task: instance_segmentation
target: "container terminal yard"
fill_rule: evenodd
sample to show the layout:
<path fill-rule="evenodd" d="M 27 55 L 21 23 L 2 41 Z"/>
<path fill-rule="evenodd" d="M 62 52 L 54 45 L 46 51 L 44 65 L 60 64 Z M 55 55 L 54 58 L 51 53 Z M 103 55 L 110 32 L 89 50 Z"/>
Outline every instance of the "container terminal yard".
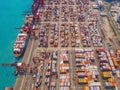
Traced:
<path fill-rule="evenodd" d="M 29 35 L 29 41 L 26 49 L 21 63 L 17 63 L 16 68 L 15 74 L 17 77 L 15 84 L 13 88 L 15 90 L 120 90 L 120 62 L 119 31 L 115 30 L 115 28 L 118 28 L 118 25 L 113 25 L 113 21 L 117 23 L 112 17 L 112 20 L 108 10 L 108 3 L 104 1 L 98 0 L 40 0 L 34 0 L 32 7 L 32 15 L 26 15 L 25 22 L 21 29 L 21 32 L 27 32 Z"/>

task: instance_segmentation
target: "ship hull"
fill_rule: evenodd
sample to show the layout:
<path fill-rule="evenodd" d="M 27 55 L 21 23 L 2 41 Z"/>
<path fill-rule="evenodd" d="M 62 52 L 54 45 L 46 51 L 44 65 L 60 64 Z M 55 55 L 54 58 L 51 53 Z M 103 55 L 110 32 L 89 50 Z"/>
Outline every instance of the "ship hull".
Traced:
<path fill-rule="evenodd" d="M 29 36 L 28 36 L 25 42 L 25 45 L 22 51 L 20 52 L 22 53 L 16 54 L 14 52 L 14 57 L 17 58 L 21 58 L 24 54 L 28 45 L 29 40 Z"/>

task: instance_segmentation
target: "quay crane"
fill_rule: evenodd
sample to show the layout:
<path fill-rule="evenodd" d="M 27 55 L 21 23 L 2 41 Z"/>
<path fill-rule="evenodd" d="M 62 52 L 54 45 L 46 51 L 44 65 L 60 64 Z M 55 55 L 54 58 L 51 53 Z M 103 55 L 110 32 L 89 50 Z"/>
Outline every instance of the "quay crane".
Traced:
<path fill-rule="evenodd" d="M 44 0 L 34 0 L 33 4 L 32 5 L 32 11 L 33 15 L 35 15 L 39 7 L 43 7 L 44 3 Z"/>
<path fill-rule="evenodd" d="M 27 32 L 27 34 L 31 36 L 35 36 L 35 30 L 38 30 L 38 28 L 35 28 L 34 23 L 39 21 L 39 14 L 37 14 L 38 10 L 39 7 L 43 7 L 44 3 L 44 0 L 34 0 L 33 4 L 32 5 L 32 14 L 34 15 L 26 14 L 25 14 L 27 18 L 26 17 L 27 22 L 20 28 L 15 28 L 21 31 L 22 32 Z M 32 22 L 29 22 L 29 20 L 31 20 L 32 18 Z"/>
<path fill-rule="evenodd" d="M 37 20 L 40 19 L 36 17 L 38 17 L 37 12 L 39 7 L 43 7 L 44 3 L 44 0 L 34 0 L 33 4 L 32 5 L 32 13 L 33 15 L 26 14 L 26 17 L 27 21 L 22 27 L 18 28 L 15 28 L 21 31 L 19 32 L 25 32 L 30 36 L 35 36 L 35 30 L 37 30 L 39 29 L 35 27 L 34 23 L 36 20 L 37 18 Z M 15 67 L 16 68 L 15 75 L 23 75 L 27 73 L 27 70 L 29 66 L 30 65 L 23 62 L 22 63 L 18 62 L 14 62 L 16 63 L 6 64 L 2 64 L 3 67 L 7 66 L 11 67 Z M 32 68 L 30 68 L 30 73 L 32 73 Z M 30 19 L 32 19 L 32 22 L 29 22 Z"/>
<path fill-rule="evenodd" d="M 2 64 L 3 67 L 7 66 L 10 67 L 15 67 L 16 69 L 14 74 L 17 76 L 18 75 L 22 75 L 26 74 L 27 70 L 29 66 L 30 65 L 23 62 L 22 63 L 20 62 L 14 62 L 16 63 L 6 64 Z"/>

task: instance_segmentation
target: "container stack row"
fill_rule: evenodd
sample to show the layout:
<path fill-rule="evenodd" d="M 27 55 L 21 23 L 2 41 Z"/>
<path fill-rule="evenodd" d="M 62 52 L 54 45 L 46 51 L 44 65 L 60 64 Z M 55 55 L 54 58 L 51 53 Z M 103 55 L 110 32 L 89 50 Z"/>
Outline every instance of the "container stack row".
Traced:
<path fill-rule="evenodd" d="M 89 0 L 45 0 L 45 2 L 44 0 L 45 4 L 50 5 L 54 5 L 52 4 L 59 5 L 61 1 L 62 5 L 68 5 L 66 4 L 70 5 L 74 5 L 76 3 L 78 5 L 80 5 L 82 3 L 84 5 L 88 5 L 89 4 Z"/>
<path fill-rule="evenodd" d="M 90 41 L 89 31 L 87 27 L 87 26 L 80 25 L 82 26 L 80 26 L 81 38 L 83 47 L 90 47 L 91 45 L 91 41 L 90 43 L 91 39 Z"/>
<path fill-rule="evenodd" d="M 70 17 L 70 21 L 73 22 L 77 21 L 77 12 L 76 7 L 69 6 L 69 11 Z"/>
<path fill-rule="evenodd" d="M 68 3 L 68 1 L 66 0 L 61 0 L 62 5 L 67 5 Z"/>
<path fill-rule="evenodd" d="M 59 90 L 70 90 L 70 72 L 69 68 L 70 68 L 69 62 L 68 51 L 67 50 L 63 50 L 62 52 L 61 50 L 60 59 L 60 73 L 59 80 L 60 78 L 59 86 Z"/>
<path fill-rule="evenodd" d="M 120 49 L 117 49 L 117 55 L 119 59 L 120 57 Z"/>
<path fill-rule="evenodd" d="M 52 13 L 52 9 L 54 9 L 50 6 L 46 6 L 46 10 L 45 8 L 43 15 L 44 15 L 44 21 L 51 21 L 52 19 L 52 15 L 53 17 Z"/>
<path fill-rule="evenodd" d="M 101 90 L 101 87 L 99 86 L 86 86 L 85 85 L 84 90 Z"/>
<path fill-rule="evenodd" d="M 61 47 L 68 47 L 69 45 L 69 25 L 67 23 L 63 23 L 62 25 L 61 23 L 61 26 L 60 30 L 61 28 L 60 33 L 60 38 L 61 36 L 60 41 Z"/>
<path fill-rule="evenodd" d="M 49 5 L 54 5 L 52 4 L 59 5 L 61 1 L 62 0 L 46 0 L 46 4 Z"/>
<path fill-rule="evenodd" d="M 54 52 L 50 52 L 52 53 L 50 54 L 48 59 L 46 68 L 46 72 L 45 77 L 46 75 L 45 80 L 45 90 L 56 90 L 56 82 L 58 77 L 57 74 L 57 63 L 58 55 L 58 51 L 52 51 Z"/>
<path fill-rule="evenodd" d="M 50 78 L 50 89 L 47 90 L 56 90 L 57 87 L 56 86 L 57 81 L 58 77 L 57 68 L 58 54 L 58 51 L 53 51 L 52 56 L 51 69 L 51 74 L 52 76 Z"/>
<path fill-rule="evenodd" d="M 71 46 L 74 47 L 79 47 L 80 45 L 79 30 L 77 29 L 79 29 L 77 24 L 71 23 L 70 26 L 71 39 Z"/>
<path fill-rule="evenodd" d="M 35 82 L 35 87 L 38 88 L 39 88 L 42 82 L 43 72 L 45 59 L 46 55 L 45 57 L 45 52 L 43 51 L 39 52 L 38 51 L 34 57 L 33 56 L 33 61 L 35 65 L 36 67 L 37 65 L 37 69 L 34 70 L 34 73 L 36 73 L 32 76 L 36 79 Z"/>
<path fill-rule="evenodd" d="M 51 22 L 49 21 L 58 22 L 59 21 L 60 15 L 60 7 L 58 6 L 45 6 L 47 7 L 43 9 L 42 11 L 43 17 L 43 21 L 45 22 L 49 22 L 47 21 Z"/>
<path fill-rule="evenodd" d="M 40 46 L 44 47 L 48 47 L 48 40 L 49 28 L 49 24 L 43 24 L 42 28 L 39 34 L 39 36 Z"/>
<path fill-rule="evenodd" d="M 68 0 L 68 4 L 70 5 L 74 5 L 75 4 L 75 0 Z"/>
<path fill-rule="evenodd" d="M 84 22 L 85 21 L 85 17 L 84 8 L 82 4 L 82 3 L 78 6 L 76 6 L 77 10 L 77 16 L 78 14 L 77 18 L 78 16 L 78 21 L 80 22 Z"/>
<path fill-rule="evenodd" d="M 106 51 L 103 49 L 97 49 L 96 51 L 98 55 L 98 59 L 100 67 L 100 69 L 102 73 L 102 77 L 105 81 L 105 88 L 108 89 L 110 88 L 115 89 L 116 85 L 116 83 L 113 75 L 117 74 L 116 73 L 116 70 L 113 64 L 113 62 L 111 58 L 111 56 L 109 52 L 110 51 Z"/>
<path fill-rule="evenodd" d="M 61 7 L 57 5 L 60 5 L 60 1 L 56 0 L 55 1 L 53 0 L 46 0 L 48 1 L 44 1 L 45 5 L 46 5 L 45 8 L 41 8 L 43 9 L 42 12 L 38 10 L 36 15 L 35 17 L 36 19 L 34 20 L 38 20 L 41 19 L 41 14 L 43 14 L 43 21 L 47 22 L 48 21 L 59 21 L 59 17 L 61 20 L 61 21 L 66 22 L 70 21 L 69 20 L 74 22 L 75 21 L 84 22 L 85 20 L 86 15 L 85 15 L 84 11 L 86 11 L 83 9 L 87 9 L 84 7 L 88 6 L 84 3 L 86 2 L 86 3 L 90 2 L 85 0 L 85 1 L 74 0 L 76 1 L 72 0 L 67 1 L 69 0 L 61 0 L 61 5 L 62 3 Z M 73 5 L 78 4 L 75 6 Z"/>
<path fill-rule="evenodd" d="M 99 73 L 97 67 L 94 62 L 95 60 L 94 53 L 93 49 L 90 48 L 86 49 L 88 48 L 84 49 L 76 49 L 75 54 L 76 68 L 77 78 L 77 82 L 79 85 L 88 84 L 90 82 L 94 83 L 95 82 L 101 83 L 99 81 L 98 75 L 99 77 Z"/>
<path fill-rule="evenodd" d="M 59 37 L 59 31 L 58 24 L 51 24 L 50 31 L 51 29 L 50 38 L 50 46 L 53 47 L 58 47 Z"/>
<path fill-rule="evenodd" d="M 54 21 L 58 22 L 60 17 L 59 14 L 60 16 L 60 8 L 58 6 L 54 6 L 53 9 L 53 21 Z"/>
<path fill-rule="evenodd" d="M 95 23 L 93 23 L 89 25 L 90 32 L 92 43 L 93 41 L 93 46 L 96 47 L 102 47 L 103 46 L 102 41 L 102 39 L 99 33 Z"/>
<path fill-rule="evenodd" d="M 66 6 L 62 6 L 61 9 L 61 21 L 64 22 L 68 22 L 69 17 L 69 13 L 68 10 L 69 12 L 68 8 L 70 7 Z"/>

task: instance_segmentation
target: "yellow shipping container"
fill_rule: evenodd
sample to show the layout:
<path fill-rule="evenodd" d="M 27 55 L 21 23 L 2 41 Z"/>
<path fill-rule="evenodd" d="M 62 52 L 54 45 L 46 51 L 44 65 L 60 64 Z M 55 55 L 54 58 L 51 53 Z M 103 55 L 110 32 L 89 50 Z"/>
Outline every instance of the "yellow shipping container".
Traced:
<path fill-rule="evenodd" d="M 111 77 L 110 72 L 102 72 L 102 74 L 103 78 L 107 78 Z"/>

